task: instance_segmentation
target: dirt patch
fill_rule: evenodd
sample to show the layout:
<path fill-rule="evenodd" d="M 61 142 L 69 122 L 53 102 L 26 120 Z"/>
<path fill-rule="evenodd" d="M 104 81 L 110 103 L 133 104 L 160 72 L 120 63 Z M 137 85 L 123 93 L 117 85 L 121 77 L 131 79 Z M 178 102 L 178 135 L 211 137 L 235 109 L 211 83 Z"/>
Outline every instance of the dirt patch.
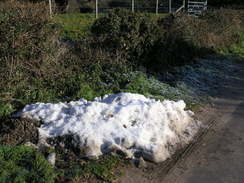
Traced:
<path fill-rule="evenodd" d="M 34 120 L 17 118 L 5 117 L 4 118 L 0 118 L 0 144 L 3 145 L 13 145 L 11 146 L 27 143 L 25 142 L 30 142 L 36 144 L 38 143 L 38 131 L 39 130 L 36 128 L 40 126 L 40 122 Z"/>

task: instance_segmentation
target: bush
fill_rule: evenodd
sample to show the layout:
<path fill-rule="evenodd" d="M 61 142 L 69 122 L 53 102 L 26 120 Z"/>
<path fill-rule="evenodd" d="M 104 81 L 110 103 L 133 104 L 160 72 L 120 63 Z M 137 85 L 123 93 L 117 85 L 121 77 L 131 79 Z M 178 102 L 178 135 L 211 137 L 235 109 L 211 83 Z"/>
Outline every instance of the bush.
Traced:
<path fill-rule="evenodd" d="M 57 29 L 49 20 L 48 8 L 45 3 L 21 3 L 14 1 L 4 3 L 0 8 L 0 62 L 1 66 L 0 71 L 0 85 L 5 87 L 0 88 L 1 103 L 2 102 L 11 104 L 22 96 L 22 99 L 27 99 L 24 103 L 29 102 L 33 100 L 46 98 L 50 93 L 50 91 L 46 91 L 40 92 L 40 83 L 38 79 L 48 77 L 55 74 L 51 69 L 55 63 L 54 60 L 50 61 L 53 57 L 51 52 L 53 51 L 55 46 L 54 42 L 57 38 L 58 33 Z"/>
<path fill-rule="evenodd" d="M 80 43 L 58 40 L 59 28 L 49 20 L 47 4 L 39 3 L 22 3 L 14 2 L 4 3 L 4 7 L 0 8 L 1 19 L 0 30 L 0 62 L 1 66 L 0 71 L 0 85 L 5 87 L 0 87 L 0 116 L 6 116 L 22 108 L 24 105 L 37 102 L 56 102 L 62 100 L 73 100 L 81 98 L 85 98 L 90 100 L 98 96 L 114 92 L 119 90 L 119 78 L 127 69 L 127 65 L 123 65 L 121 60 L 100 49 L 95 49 L 90 46 L 90 42 L 85 40 Z"/>
<path fill-rule="evenodd" d="M 59 28 L 49 20 L 47 4 L 39 3 L 20 3 L 14 2 L 4 3 L 4 7 L 0 8 L 1 19 L 0 30 L 0 60 L 1 66 L 0 71 L 0 85 L 5 87 L 0 87 L 0 116 L 5 116 L 23 107 L 24 105 L 37 102 L 56 102 L 62 100 L 73 100 L 81 98 L 92 99 L 97 96 L 118 91 L 119 85 L 117 81 L 118 77 L 114 78 L 117 73 L 119 77 L 127 68 L 127 65 L 120 59 L 101 49 L 96 49 L 91 47 L 91 41 L 82 40 L 82 42 L 62 41 L 58 41 Z"/>
<path fill-rule="evenodd" d="M 244 16 L 242 11 L 233 10 L 229 9 L 223 9 L 221 10 L 209 11 L 201 17 L 197 19 L 193 17 L 191 17 L 184 15 L 180 15 L 175 18 L 173 24 L 172 22 L 171 31 L 174 33 L 180 33 L 182 38 L 192 43 L 196 48 L 202 48 L 211 49 L 215 51 L 228 47 L 237 41 L 239 37 L 239 33 L 243 31 L 244 27 L 242 27 L 243 21 Z"/>
<path fill-rule="evenodd" d="M 116 9 L 108 14 L 108 15 L 97 20 L 93 25 L 91 31 L 95 41 L 95 46 L 102 48 L 111 54 L 115 54 L 120 53 L 124 59 L 128 61 L 138 68 L 138 66 L 142 66 L 146 68 L 148 72 L 159 72 L 163 73 L 173 67 L 191 63 L 196 57 L 200 57 L 213 52 L 218 51 L 230 46 L 238 41 L 240 32 L 243 31 L 243 12 L 241 11 L 226 9 L 207 12 L 205 15 L 197 19 L 184 14 L 175 15 L 170 15 L 161 19 L 160 21 L 153 21 L 150 17 L 145 14 L 134 14 L 126 10 Z"/>
<path fill-rule="evenodd" d="M 164 37 L 161 37 L 148 51 L 143 57 L 143 65 L 149 70 L 147 71 L 152 71 L 162 73 L 169 71 L 172 67 L 181 66 L 188 64 L 193 62 L 195 57 L 199 56 L 199 49 L 195 47 L 192 43 L 182 38 L 179 33 L 175 33 L 170 32 L 166 33 L 165 33 Z"/>
<path fill-rule="evenodd" d="M 156 41 L 149 51 L 144 57 L 144 64 L 149 70 L 153 70 L 159 72 L 163 72 L 175 66 L 179 66 L 190 63 L 197 57 L 203 57 L 204 55 L 219 51 L 231 46 L 231 45 L 239 41 L 240 33 L 244 31 L 243 20 L 244 20 L 243 11 L 232 10 L 228 9 L 220 10 L 210 11 L 205 14 L 199 18 L 195 18 L 184 14 L 180 14 L 175 16 L 171 15 L 161 20 L 158 24 L 162 25 L 162 29 L 165 29 L 165 34 Z"/>
<path fill-rule="evenodd" d="M 36 102 L 55 102 L 59 100 L 63 100 L 76 99 L 78 96 L 90 98 L 96 95 L 86 94 L 86 84 L 85 77 L 83 73 L 83 67 L 88 61 L 90 56 L 88 51 L 87 55 L 84 59 L 75 57 L 72 43 L 67 43 L 58 40 L 60 29 L 49 17 L 48 6 L 44 3 L 23 3 L 12 1 L 3 4 L 0 9 L 0 62 L 1 66 L 0 71 L 0 116 L 5 116 L 23 107 L 24 105 Z"/>
<path fill-rule="evenodd" d="M 135 14 L 127 10 L 121 9 L 115 9 L 108 14 L 104 17 L 98 19 L 92 26 L 91 31 L 97 42 L 99 41 L 99 44 L 96 46 L 103 47 L 108 51 L 114 54 L 118 52 L 122 52 L 125 58 L 134 63 L 138 65 L 138 61 L 140 57 L 147 49 L 151 47 L 160 35 L 160 31 L 155 21 L 152 21 L 149 16 L 141 14 Z"/>
<path fill-rule="evenodd" d="M 50 183 L 54 182 L 55 174 L 53 169 L 50 164 L 46 161 L 42 154 L 28 147 L 23 146 L 9 147 L 4 146 L 0 146 L 0 182 L 2 183 L 6 183 L 10 182 L 15 183 L 29 182 L 38 183 Z"/>

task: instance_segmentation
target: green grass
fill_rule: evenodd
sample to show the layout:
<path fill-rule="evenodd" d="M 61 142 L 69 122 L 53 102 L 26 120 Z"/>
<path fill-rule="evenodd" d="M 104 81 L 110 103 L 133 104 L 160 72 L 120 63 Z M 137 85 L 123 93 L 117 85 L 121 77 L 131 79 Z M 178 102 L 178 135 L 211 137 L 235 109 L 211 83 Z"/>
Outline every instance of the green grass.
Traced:
<path fill-rule="evenodd" d="M 86 35 L 90 33 L 90 28 L 96 19 L 94 14 L 88 14 L 90 13 L 84 14 L 79 13 L 76 13 L 72 14 L 59 14 L 54 17 L 54 22 L 60 24 L 63 28 L 62 34 L 61 36 L 76 40 L 80 38 L 82 36 Z"/>
<path fill-rule="evenodd" d="M 117 171 L 118 168 L 121 168 L 121 166 L 126 166 L 127 162 L 122 158 L 118 156 L 104 155 L 97 160 L 92 160 L 88 162 L 84 169 L 88 174 L 92 174 L 101 179 L 108 182 L 111 182 L 116 179 L 117 176 L 122 174 L 121 170 L 119 170 Z"/>

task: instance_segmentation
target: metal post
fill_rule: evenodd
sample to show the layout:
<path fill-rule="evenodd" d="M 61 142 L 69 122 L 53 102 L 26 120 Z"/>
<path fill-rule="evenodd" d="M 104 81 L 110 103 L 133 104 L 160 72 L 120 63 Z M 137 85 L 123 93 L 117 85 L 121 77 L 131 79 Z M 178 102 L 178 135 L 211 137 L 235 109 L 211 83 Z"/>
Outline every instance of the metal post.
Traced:
<path fill-rule="evenodd" d="M 96 7 L 96 15 L 95 15 L 97 19 L 98 17 L 98 0 L 96 0 L 95 7 L 96 5 L 95 9 Z"/>
<path fill-rule="evenodd" d="M 134 0 L 132 0 L 132 11 L 134 14 L 134 9 L 135 5 L 134 7 L 135 3 L 134 5 Z"/>
<path fill-rule="evenodd" d="M 172 11 L 171 7 L 172 5 L 171 0 L 169 0 L 169 13 L 173 12 Z"/>
<path fill-rule="evenodd" d="M 156 14 L 158 14 L 158 0 L 156 0 Z"/>
<path fill-rule="evenodd" d="M 50 16 L 52 16 L 52 0 L 49 0 L 49 4 Z"/>

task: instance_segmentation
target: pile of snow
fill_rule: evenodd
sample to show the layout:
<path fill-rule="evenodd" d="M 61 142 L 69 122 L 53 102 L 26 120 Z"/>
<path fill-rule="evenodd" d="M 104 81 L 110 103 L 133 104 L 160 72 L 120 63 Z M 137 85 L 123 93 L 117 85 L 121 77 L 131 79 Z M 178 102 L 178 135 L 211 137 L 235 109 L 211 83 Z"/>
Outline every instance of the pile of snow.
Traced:
<path fill-rule="evenodd" d="M 83 99 L 74 102 L 51 104 L 38 103 L 26 106 L 19 114 L 22 117 L 43 121 L 45 123 L 39 128 L 40 138 L 47 138 L 72 134 L 79 137 L 79 144 L 80 148 L 85 149 L 86 156 L 98 156 L 104 153 L 114 150 L 119 150 L 124 152 L 128 157 L 133 158 L 135 154 L 140 154 L 145 159 L 157 162 L 165 161 L 179 146 L 184 145 L 190 141 L 199 128 L 199 123 L 192 118 L 193 112 L 183 110 L 186 106 L 183 101 L 174 102 L 166 100 L 162 102 L 147 98 L 143 95 L 127 93 L 119 93 L 121 94 L 108 95 L 103 98 L 96 98 L 92 103 Z"/>

